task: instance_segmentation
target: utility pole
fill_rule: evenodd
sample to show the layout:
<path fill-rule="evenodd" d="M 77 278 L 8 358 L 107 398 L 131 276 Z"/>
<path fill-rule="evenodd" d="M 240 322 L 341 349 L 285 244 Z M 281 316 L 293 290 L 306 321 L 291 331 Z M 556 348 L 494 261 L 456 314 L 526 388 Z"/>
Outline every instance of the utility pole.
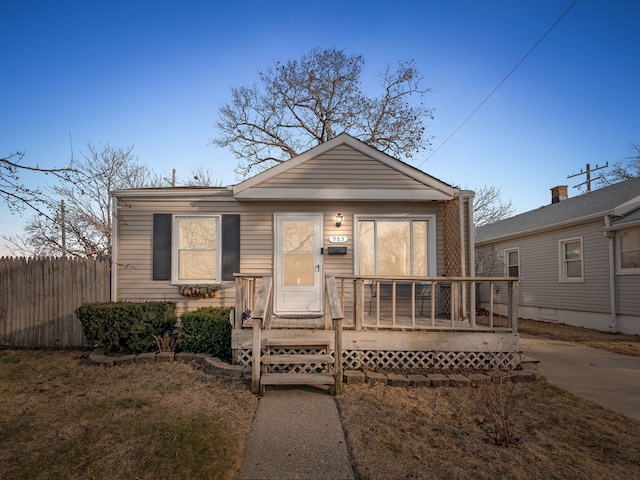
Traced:
<path fill-rule="evenodd" d="M 591 173 L 608 167 L 608 161 L 604 166 L 600 166 L 596 165 L 592 170 L 589 163 L 586 164 L 586 171 L 581 170 L 579 173 L 568 175 L 567 178 L 572 178 L 581 175 L 586 175 L 586 181 L 576 185 L 572 188 L 578 188 L 583 185 L 587 185 L 587 191 L 591 191 Z"/>

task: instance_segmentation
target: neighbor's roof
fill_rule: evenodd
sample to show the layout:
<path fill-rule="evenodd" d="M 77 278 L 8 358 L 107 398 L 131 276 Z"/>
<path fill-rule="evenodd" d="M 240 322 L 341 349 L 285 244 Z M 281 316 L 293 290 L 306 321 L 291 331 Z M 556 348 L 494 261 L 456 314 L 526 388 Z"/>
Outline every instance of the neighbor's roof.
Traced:
<path fill-rule="evenodd" d="M 505 219 L 476 229 L 475 242 L 480 243 L 501 238 L 530 233 L 544 229 L 577 223 L 609 214 L 620 214 L 620 218 L 613 223 L 618 223 L 623 217 L 625 225 L 633 217 L 640 217 L 640 176 L 632 179 L 612 185 L 574 197 Z M 618 209 L 624 204 L 625 208 Z"/>

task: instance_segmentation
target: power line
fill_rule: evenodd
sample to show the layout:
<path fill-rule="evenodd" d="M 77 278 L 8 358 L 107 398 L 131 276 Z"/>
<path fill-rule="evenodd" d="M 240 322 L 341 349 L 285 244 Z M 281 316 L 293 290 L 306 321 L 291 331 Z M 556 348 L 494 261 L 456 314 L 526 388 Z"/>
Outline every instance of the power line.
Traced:
<path fill-rule="evenodd" d="M 424 164 L 428 160 L 462 128 L 471 118 L 489 99 L 518 68 L 538 46 L 546 37 L 566 15 L 571 10 L 578 0 L 574 0 L 573 2 L 560 16 L 532 47 L 503 79 L 481 102 L 463 121 L 448 137 L 421 162 L 417 167 L 418 168 Z"/>

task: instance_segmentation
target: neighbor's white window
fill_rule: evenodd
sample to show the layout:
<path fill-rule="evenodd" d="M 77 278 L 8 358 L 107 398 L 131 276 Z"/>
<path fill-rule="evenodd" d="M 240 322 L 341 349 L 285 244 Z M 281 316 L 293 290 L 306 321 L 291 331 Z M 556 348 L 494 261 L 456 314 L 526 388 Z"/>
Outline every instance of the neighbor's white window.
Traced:
<path fill-rule="evenodd" d="M 619 266 L 620 272 L 627 273 L 640 273 L 640 227 L 626 230 L 618 231 L 619 253 Z"/>
<path fill-rule="evenodd" d="M 435 234 L 434 229 L 435 221 L 432 217 L 390 218 L 379 217 L 373 218 L 356 217 L 357 251 L 357 267 L 360 275 L 385 276 L 427 276 L 435 274 Z"/>
<path fill-rule="evenodd" d="M 220 253 L 219 248 L 220 216 L 174 216 L 173 246 L 173 283 L 212 283 L 220 280 Z"/>
<path fill-rule="evenodd" d="M 562 282 L 581 282 L 584 280 L 583 267 L 583 247 L 582 238 L 574 238 L 570 239 L 562 240 L 559 242 L 560 258 L 560 273 L 559 280 Z"/>
<path fill-rule="evenodd" d="M 505 250 L 504 256 L 505 260 L 505 272 L 506 276 L 513 277 L 519 277 L 519 248 L 513 249 Z"/>

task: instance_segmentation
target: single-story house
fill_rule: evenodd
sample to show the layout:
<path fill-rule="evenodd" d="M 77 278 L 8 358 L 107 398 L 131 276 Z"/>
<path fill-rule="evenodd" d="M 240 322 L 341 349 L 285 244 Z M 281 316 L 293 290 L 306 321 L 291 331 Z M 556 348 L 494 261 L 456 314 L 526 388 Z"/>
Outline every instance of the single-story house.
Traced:
<path fill-rule="evenodd" d="M 478 228 L 475 237 L 477 270 L 479 275 L 507 275 L 520 277 L 518 307 L 519 317 L 586 327 L 604 331 L 640 334 L 640 178 L 635 178 L 569 198 L 566 185 L 552 188 L 552 204 Z M 504 296 L 494 290 L 492 299 L 487 288 L 480 288 L 479 301 L 485 308 L 493 300 L 494 309 L 506 311 Z"/>
<path fill-rule="evenodd" d="M 186 187 L 121 190 L 112 192 L 113 222 L 113 301 L 174 300 L 181 312 L 205 306 L 234 306 L 232 340 L 235 363 L 242 365 L 257 364 L 252 358 L 257 350 L 266 355 L 278 349 L 294 356 L 303 353 L 335 356 L 336 342 L 343 344 L 342 364 L 347 367 L 483 367 L 496 360 L 510 367 L 519 360 L 516 325 L 498 326 L 476 324 L 474 274 L 472 192 L 453 187 L 344 133 L 298 156 L 232 186 L 213 188 Z M 338 320 L 343 321 L 338 341 L 334 334 Z"/>

